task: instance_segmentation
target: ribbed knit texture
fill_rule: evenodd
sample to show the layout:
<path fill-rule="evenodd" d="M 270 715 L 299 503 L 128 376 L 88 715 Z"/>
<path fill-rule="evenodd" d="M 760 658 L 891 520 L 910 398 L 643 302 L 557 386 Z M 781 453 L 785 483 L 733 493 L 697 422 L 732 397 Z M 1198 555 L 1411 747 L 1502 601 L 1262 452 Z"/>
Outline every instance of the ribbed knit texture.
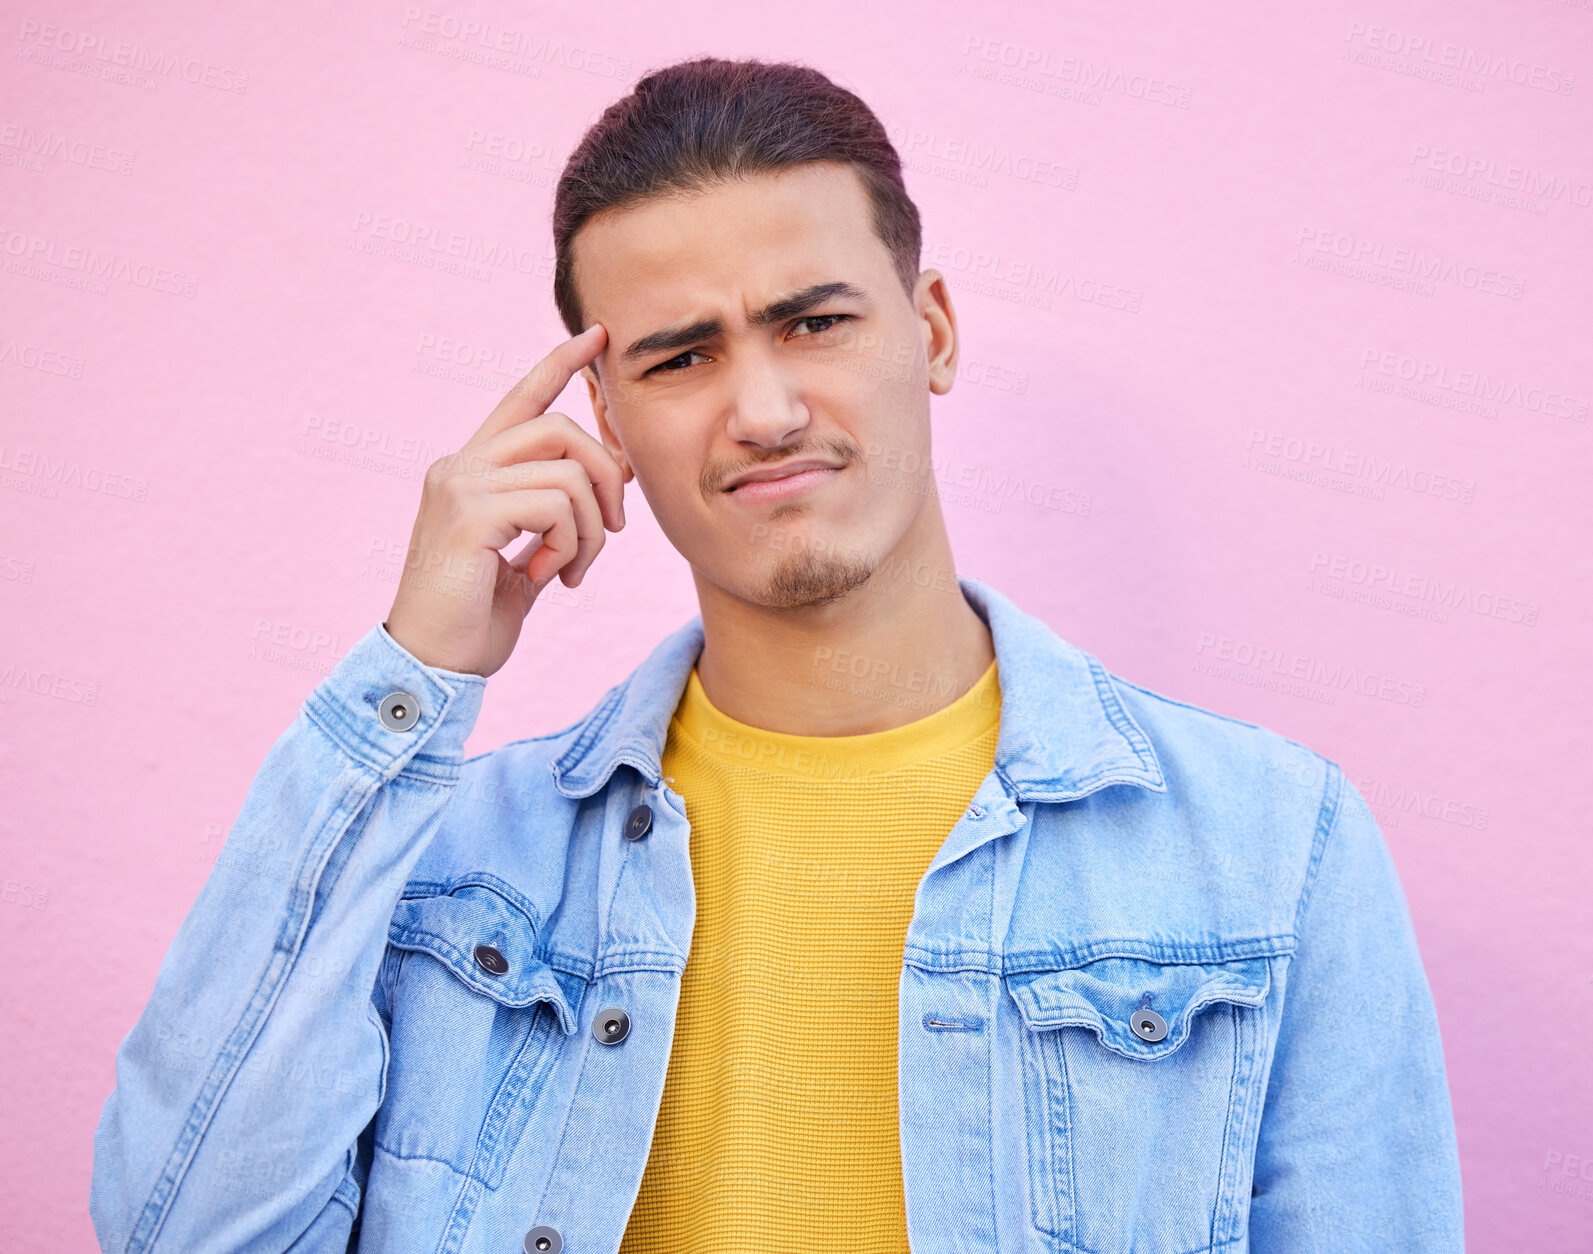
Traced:
<path fill-rule="evenodd" d="M 980 680 L 953 703 L 907 725 L 877 733 L 836 738 L 770 733 L 729 718 L 710 704 L 694 668 L 668 732 L 662 768 L 686 803 L 697 918 L 682 984 L 676 1031 L 652 1148 L 621 1254 L 754 1254 L 834 1248 L 852 1254 L 905 1254 L 908 1248 L 898 1124 L 898 990 L 905 939 L 919 880 L 993 765 L 1001 711 L 998 668 L 993 661 Z M 881 699 L 922 700 L 922 692 L 904 688 Z"/>

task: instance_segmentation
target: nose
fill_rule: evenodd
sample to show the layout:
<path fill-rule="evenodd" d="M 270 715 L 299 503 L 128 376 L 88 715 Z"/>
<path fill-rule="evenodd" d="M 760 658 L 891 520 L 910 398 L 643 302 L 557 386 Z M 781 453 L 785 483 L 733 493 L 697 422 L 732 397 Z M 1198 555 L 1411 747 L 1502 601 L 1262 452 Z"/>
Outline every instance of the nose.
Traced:
<path fill-rule="evenodd" d="M 810 423 L 811 415 L 796 377 L 767 354 L 754 352 L 739 355 L 727 373 L 729 388 L 727 432 L 734 441 L 776 448 L 792 442 Z"/>

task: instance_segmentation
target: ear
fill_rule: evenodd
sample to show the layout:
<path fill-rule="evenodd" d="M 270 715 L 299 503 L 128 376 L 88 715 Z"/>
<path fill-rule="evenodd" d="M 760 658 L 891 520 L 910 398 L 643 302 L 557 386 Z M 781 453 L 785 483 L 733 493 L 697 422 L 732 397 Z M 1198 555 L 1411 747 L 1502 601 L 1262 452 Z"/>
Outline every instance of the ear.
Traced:
<path fill-rule="evenodd" d="M 590 399 L 602 444 L 619 463 L 624 473 L 624 482 L 630 482 L 634 477 L 621 443 L 609 422 L 607 400 L 594 366 L 588 365 L 582 369 L 581 374 L 587 386 Z"/>
<path fill-rule="evenodd" d="M 929 387 L 934 394 L 943 395 L 949 392 L 955 380 L 959 348 L 957 323 L 948 288 L 940 271 L 929 269 L 921 273 L 914 289 L 914 306 L 919 319 L 926 355 Z"/>

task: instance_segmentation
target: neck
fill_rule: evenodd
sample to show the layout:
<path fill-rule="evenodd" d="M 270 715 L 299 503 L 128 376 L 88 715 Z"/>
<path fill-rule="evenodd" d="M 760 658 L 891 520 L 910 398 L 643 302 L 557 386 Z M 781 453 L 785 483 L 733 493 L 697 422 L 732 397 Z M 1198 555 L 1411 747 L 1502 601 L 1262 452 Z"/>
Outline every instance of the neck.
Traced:
<path fill-rule="evenodd" d="M 790 735 L 839 736 L 885 731 L 926 717 L 966 693 L 996 658 L 989 630 L 961 593 L 937 500 L 931 498 L 920 515 L 922 537 L 909 535 L 877 565 L 871 578 L 837 601 L 794 609 L 766 606 L 732 594 L 694 570 L 705 643 L 696 667 L 706 695 L 721 712 L 750 726 Z"/>

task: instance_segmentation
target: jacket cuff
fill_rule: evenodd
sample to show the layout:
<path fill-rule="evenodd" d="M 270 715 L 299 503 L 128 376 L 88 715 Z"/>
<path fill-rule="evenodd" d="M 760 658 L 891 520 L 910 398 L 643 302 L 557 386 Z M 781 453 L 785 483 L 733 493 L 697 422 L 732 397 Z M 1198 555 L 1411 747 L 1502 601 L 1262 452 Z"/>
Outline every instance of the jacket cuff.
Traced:
<path fill-rule="evenodd" d="M 466 742 L 479 715 L 487 678 L 425 665 L 404 648 L 379 623 L 356 642 L 307 698 L 302 712 L 352 756 L 386 778 L 394 778 L 413 762 L 431 765 L 431 775 L 455 776 Z M 394 694 L 404 694 L 402 717 L 383 718 L 383 701 Z M 406 730 L 397 727 L 412 719 Z"/>

